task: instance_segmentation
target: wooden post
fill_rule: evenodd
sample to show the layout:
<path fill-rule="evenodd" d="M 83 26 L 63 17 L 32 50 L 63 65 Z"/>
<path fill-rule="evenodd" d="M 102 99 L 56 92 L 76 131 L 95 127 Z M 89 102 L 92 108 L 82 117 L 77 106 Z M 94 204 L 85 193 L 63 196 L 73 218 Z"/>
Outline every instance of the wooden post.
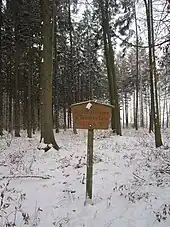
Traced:
<path fill-rule="evenodd" d="M 93 182 L 92 184 L 93 172 L 93 137 L 94 133 L 93 129 L 88 129 L 88 133 L 87 150 L 87 164 L 86 181 L 86 199 L 85 204 L 88 203 L 92 204 L 92 188 Z"/>

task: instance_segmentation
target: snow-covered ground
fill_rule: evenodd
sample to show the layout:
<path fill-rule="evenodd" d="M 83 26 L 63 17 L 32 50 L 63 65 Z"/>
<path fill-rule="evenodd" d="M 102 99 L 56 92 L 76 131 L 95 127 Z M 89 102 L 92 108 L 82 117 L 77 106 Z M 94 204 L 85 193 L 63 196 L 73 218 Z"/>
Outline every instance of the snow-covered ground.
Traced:
<path fill-rule="evenodd" d="M 39 134 L 36 134 L 32 139 L 28 139 L 24 133 L 21 138 L 12 138 L 6 134 L 0 141 L 0 227 L 20 227 L 27 226 L 31 227 L 35 226 L 46 227 L 152 227 L 170 227 L 170 148 L 167 147 L 170 142 L 170 133 L 167 132 L 164 136 L 164 141 L 167 145 L 158 149 L 154 149 L 154 135 L 148 134 L 145 130 L 137 132 L 131 129 L 123 131 L 123 137 L 113 135 L 108 131 L 96 131 L 94 143 L 94 164 L 93 187 L 93 205 L 84 205 L 85 199 L 86 148 L 87 132 L 80 130 L 76 136 L 69 130 L 65 132 L 63 131 L 56 135 L 56 140 L 61 149 L 57 151 L 51 148 L 47 153 L 40 149 L 39 138 Z"/>

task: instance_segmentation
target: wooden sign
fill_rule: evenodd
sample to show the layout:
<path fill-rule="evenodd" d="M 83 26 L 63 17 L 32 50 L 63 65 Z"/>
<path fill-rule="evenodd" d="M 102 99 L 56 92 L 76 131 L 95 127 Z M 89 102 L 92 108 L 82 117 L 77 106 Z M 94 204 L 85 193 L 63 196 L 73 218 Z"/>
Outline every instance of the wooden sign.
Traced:
<path fill-rule="evenodd" d="M 85 101 L 87 102 L 82 102 L 77 104 L 73 104 L 71 107 L 73 115 L 74 127 L 78 129 L 88 129 L 87 151 L 87 160 L 86 181 L 86 199 L 85 204 L 89 203 L 92 204 L 92 195 L 93 175 L 93 140 L 94 130 L 92 129 L 108 129 L 109 125 L 110 117 L 111 119 L 112 110 L 113 106 L 104 104 L 102 104 L 92 101 Z"/>
<path fill-rule="evenodd" d="M 86 102 L 82 102 L 77 104 L 73 104 L 71 107 L 73 115 L 73 119 L 75 127 L 75 128 L 80 129 L 108 129 L 112 111 L 113 106 L 104 104 L 102 104 L 92 101 L 88 101 Z"/>

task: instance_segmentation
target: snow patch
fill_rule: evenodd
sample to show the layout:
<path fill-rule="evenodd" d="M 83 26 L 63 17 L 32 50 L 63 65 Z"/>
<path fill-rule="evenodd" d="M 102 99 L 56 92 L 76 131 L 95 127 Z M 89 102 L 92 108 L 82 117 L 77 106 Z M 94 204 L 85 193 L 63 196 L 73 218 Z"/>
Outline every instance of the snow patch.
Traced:
<path fill-rule="evenodd" d="M 92 106 L 93 105 L 89 102 L 86 106 L 87 109 L 90 110 Z"/>

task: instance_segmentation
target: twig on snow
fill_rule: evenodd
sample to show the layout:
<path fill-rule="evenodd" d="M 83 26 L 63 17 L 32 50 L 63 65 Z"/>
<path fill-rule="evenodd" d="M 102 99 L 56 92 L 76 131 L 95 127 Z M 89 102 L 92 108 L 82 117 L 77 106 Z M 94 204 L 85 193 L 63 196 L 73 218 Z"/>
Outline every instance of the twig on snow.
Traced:
<path fill-rule="evenodd" d="M 155 170 L 155 174 L 157 172 L 161 173 L 165 173 L 169 175 L 170 175 L 170 169 L 160 169 L 156 171 Z"/>
<path fill-rule="evenodd" d="M 7 188 L 10 182 L 10 181 L 9 179 L 5 186 L 4 190 L 1 192 L 0 197 L 0 211 L 3 206 L 4 202 L 4 195 L 7 190 Z"/>
<path fill-rule="evenodd" d="M 142 178 L 134 173 L 133 174 L 134 176 L 144 181 L 147 181 L 143 178 Z"/>
<path fill-rule="evenodd" d="M 0 180 L 5 179 L 14 179 L 25 178 L 29 178 L 44 179 L 51 179 L 51 176 L 48 175 L 46 176 L 30 175 L 15 175 L 17 176 L 13 175 L 15 176 L 4 176 L 0 178 Z"/>

